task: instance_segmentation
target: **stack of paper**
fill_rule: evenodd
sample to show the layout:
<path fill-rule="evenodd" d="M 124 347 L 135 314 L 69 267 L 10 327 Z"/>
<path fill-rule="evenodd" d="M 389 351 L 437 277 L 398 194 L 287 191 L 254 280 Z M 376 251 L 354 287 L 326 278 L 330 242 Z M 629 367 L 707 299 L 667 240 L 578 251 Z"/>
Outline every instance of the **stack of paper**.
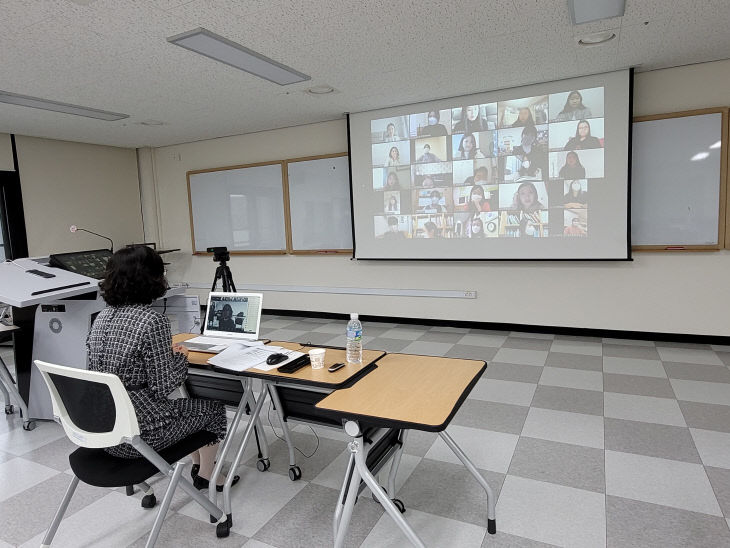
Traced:
<path fill-rule="evenodd" d="M 208 363 L 217 367 L 233 371 L 240 372 L 250 368 L 254 368 L 267 371 L 277 368 L 303 355 L 303 353 L 285 349 L 279 346 L 263 345 L 251 347 L 238 343 L 234 343 L 218 354 L 209 359 Z M 270 365 L 266 363 L 267 358 L 273 353 L 281 353 L 287 355 L 287 360 L 278 363 L 274 365 Z"/>

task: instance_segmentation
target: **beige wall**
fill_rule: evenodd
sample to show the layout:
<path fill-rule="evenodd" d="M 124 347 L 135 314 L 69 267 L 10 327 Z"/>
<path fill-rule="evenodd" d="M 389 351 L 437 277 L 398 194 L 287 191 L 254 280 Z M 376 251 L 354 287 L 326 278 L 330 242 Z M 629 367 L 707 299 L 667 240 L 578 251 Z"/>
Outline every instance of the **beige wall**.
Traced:
<path fill-rule="evenodd" d="M 140 196 L 135 150 L 21 136 L 15 136 L 30 256 L 46 255 L 51 253 L 108 247 L 108 241 L 80 231 L 73 235 L 68 228 L 73 224 L 106 235 L 113 239 L 116 249 L 129 243 L 142 241 L 143 235 Z"/>
<path fill-rule="evenodd" d="M 727 287 L 727 274 L 730 270 L 730 251 L 711 253 L 636 253 L 634 262 L 453 262 L 353 261 L 343 256 L 319 256 L 233 257 L 230 266 L 237 284 L 309 285 L 331 287 L 362 287 L 475 290 L 479 294 L 476 300 L 267 292 L 265 306 L 272 308 L 335 312 L 357 311 L 365 314 L 557 326 L 730 336 L 730 292 Z M 188 170 L 345 151 L 347 146 L 345 121 L 331 122 L 153 149 L 153 182 L 142 180 L 143 185 L 154 184 L 159 202 L 159 223 L 162 245 L 185 250 L 171 258 L 170 279 L 206 285 L 211 282 L 215 266 L 210 257 L 191 256 L 186 174 Z M 730 104 L 730 61 L 725 61 L 635 75 L 635 115 Z"/>
<path fill-rule="evenodd" d="M 12 154 L 12 146 L 10 136 L 9 134 L 0 133 L 0 171 L 14 171 L 14 164 Z"/>

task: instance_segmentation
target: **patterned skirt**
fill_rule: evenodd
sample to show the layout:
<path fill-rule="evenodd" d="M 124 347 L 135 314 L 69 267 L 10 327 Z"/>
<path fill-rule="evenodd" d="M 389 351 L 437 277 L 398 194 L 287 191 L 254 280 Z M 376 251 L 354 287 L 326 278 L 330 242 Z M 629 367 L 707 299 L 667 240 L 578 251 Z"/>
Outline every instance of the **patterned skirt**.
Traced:
<path fill-rule="evenodd" d="M 182 398 L 173 400 L 166 400 L 163 405 L 159 416 L 150 416 L 150 413 L 140 413 L 140 408 L 136 405 L 141 437 L 153 450 L 158 451 L 174 444 L 195 432 L 203 430 L 210 432 L 216 435 L 215 443 L 222 441 L 225 436 L 227 427 L 225 408 L 220 402 L 209 400 Z M 109 453 L 115 456 L 125 458 L 137 458 L 141 457 L 140 453 L 129 444 L 126 443 L 104 449 Z"/>

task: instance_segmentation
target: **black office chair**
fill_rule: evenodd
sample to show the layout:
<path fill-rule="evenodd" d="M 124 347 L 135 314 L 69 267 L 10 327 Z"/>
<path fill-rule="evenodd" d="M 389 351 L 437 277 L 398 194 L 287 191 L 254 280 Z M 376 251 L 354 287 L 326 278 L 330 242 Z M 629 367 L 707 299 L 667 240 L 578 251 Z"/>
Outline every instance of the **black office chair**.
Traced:
<path fill-rule="evenodd" d="M 57 512 L 42 542 L 42 547 L 49 547 L 80 480 L 90 485 L 101 487 L 123 487 L 140 484 L 159 472 L 171 478 L 146 546 L 154 546 L 173 497 L 175 489 L 179 485 L 219 523 L 227 522 L 224 513 L 182 476 L 183 466 L 180 459 L 215 440 L 215 434 L 205 431 L 199 431 L 158 453 L 142 440 L 134 408 L 124 385 L 116 375 L 60 366 L 36 360 L 36 364 L 48 386 L 52 401 L 54 418 L 61 424 L 70 440 L 81 447 L 68 456 L 74 475 Z M 135 459 L 117 458 L 103 450 L 121 443 L 130 443 L 143 457 Z"/>

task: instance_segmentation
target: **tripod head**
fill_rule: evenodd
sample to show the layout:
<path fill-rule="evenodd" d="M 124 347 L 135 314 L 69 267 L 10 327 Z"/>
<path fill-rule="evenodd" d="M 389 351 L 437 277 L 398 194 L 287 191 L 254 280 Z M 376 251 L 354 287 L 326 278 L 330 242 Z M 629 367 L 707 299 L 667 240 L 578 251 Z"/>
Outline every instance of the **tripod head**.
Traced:
<path fill-rule="evenodd" d="M 218 262 L 221 263 L 221 266 L 225 266 L 225 262 L 230 261 L 230 254 L 227 247 L 208 247 L 207 252 L 214 254 L 214 262 Z"/>

